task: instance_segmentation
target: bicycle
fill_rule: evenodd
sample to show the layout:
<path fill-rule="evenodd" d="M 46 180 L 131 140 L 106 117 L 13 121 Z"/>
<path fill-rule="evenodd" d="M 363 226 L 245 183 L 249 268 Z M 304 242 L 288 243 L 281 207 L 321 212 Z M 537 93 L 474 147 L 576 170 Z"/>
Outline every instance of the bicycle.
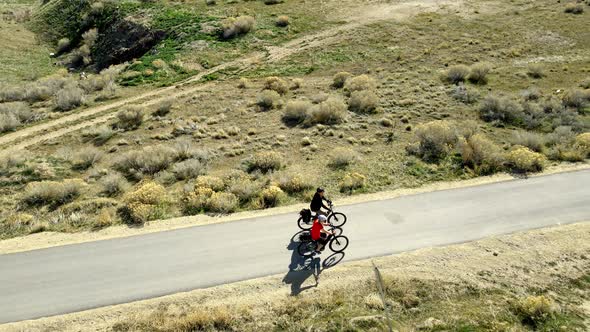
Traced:
<path fill-rule="evenodd" d="M 327 219 L 329 224 L 334 227 L 342 227 L 346 223 L 347 219 L 346 215 L 340 212 L 334 212 L 333 210 L 334 206 L 331 201 L 327 204 L 329 205 L 328 215 Z M 306 216 L 304 214 L 305 209 L 300 212 L 300 216 L 297 223 L 300 229 L 307 230 L 311 229 L 313 224 L 313 220 L 317 215 L 317 213 L 315 217 L 310 215 Z M 309 214 L 312 213 L 308 210 Z"/>
<path fill-rule="evenodd" d="M 326 247 L 329 247 L 333 252 L 338 253 L 343 252 L 347 247 L 349 243 L 349 240 L 346 236 L 342 235 L 342 229 L 333 226 L 332 231 L 334 231 L 335 235 L 329 235 L 328 240 Z M 302 240 L 298 247 L 298 253 L 302 256 L 306 257 L 313 256 L 317 249 L 318 243 L 314 240 L 308 239 Z"/>

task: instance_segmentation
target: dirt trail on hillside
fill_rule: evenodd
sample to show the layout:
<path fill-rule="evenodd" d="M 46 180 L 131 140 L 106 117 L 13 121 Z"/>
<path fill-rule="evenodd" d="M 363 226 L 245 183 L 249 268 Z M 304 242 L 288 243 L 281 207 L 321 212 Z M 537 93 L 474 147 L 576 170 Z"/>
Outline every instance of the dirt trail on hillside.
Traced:
<path fill-rule="evenodd" d="M 178 98 L 212 86 L 208 84 L 190 85 L 199 81 L 205 76 L 227 69 L 231 69 L 240 72 L 253 67 L 262 62 L 273 62 L 281 60 L 293 54 L 312 48 L 333 43 L 344 38 L 346 32 L 361 26 L 385 20 L 403 20 L 420 13 L 444 10 L 457 10 L 465 8 L 464 1 L 436 0 L 429 1 L 408 1 L 391 4 L 377 4 L 359 7 L 357 11 L 347 12 L 345 16 L 339 18 L 348 22 L 342 25 L 313 34 L 292 40 L 279 47 L 267 47 L 267 53 L 257 52 L 243 58 L 228 62 L 197 74 L 172 86 L 152 90 L 111 103 L 94 107 L 44 123 L 32 126 L 0 137 L 0 148 L 4 154 L 13 153 L 42 142 L 59 137 L 74 131 L 104 123 L 115 116 L 114 112 L 125 105 L 133 103 L 143 106 L 151 106 L 167 98 Z"/>

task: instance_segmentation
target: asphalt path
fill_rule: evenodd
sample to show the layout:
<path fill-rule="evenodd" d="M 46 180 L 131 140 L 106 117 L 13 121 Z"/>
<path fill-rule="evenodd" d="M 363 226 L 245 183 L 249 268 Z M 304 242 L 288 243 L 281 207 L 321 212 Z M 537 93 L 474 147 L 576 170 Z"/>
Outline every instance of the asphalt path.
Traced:
<path fill-rule="evenodd" d="M 308 276 L 295 271 L 304 262 L 296 253 L 297 214 L 284 214 L 114 239 L 77 244 L 19 253 L 0 255 L 0 323 L 4 323 L 74 312 L 104 306 L 128 302 L 269 275 L 285 273 L 285 283 L 290 283 L 293 293 L 301 292 L 299 276 Z M 491 236 L 561 224 L 590 220 L 590 170 L 585 170 L 450 190 L 445 190 L 339 207 L 335 210 L 348 214 L 348 220 L 343 232 L 350 240 L 350 244 L 343 255 L 333 255 L 328 251 L 321 256 L 325 268 L 339 262 L 392 254 L 421 248 L 465 242 Z"/>

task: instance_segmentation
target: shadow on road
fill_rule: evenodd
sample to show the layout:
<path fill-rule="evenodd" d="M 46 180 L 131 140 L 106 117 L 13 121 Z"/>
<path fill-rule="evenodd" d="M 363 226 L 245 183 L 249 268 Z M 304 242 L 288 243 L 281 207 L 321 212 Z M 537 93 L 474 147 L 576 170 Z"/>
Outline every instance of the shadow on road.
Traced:
<path fill-rule="evenodd" d="M 329 256 L 320 264 L 320 257 L 306 257 L 299 255 L 297 248 L 301 242 L 299 238 L 309 236 L 308 231 L 300 231 L 293 236 L 287 247 L 287 249 L 291 251 L 291 261 L 289 265 L 289 270 L 283 279 L 283 283 L 291 285 L 291 295 L 295 296 L 308 289 L 317 287 L 319 283 L 319 277 L 323 269 L 331 268 L 340 262 L 344 257 L 344 253 L 335 253 Z M 303 285 L 312 275 L 314 279 L 314 284 L 303 286 Z"/>

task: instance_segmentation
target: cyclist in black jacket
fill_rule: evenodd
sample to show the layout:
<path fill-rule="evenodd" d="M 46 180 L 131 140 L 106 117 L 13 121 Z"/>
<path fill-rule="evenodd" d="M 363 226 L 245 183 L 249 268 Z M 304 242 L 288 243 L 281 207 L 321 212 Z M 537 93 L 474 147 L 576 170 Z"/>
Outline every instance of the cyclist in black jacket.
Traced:
<path fill-rule="evenodd" d="M 322 212 L 322 208 L 329 211 L 329 207 L 325 206 L 322 201 L 326 201 L 329 205 L 332 202 L 323 196 L 325 192 L 323 188 L 319 187 L 313 197 L 310 206 L 310 210 L 316 214 L 317 215 L 327 215 L 327 213 L 323 211 Z"/>

